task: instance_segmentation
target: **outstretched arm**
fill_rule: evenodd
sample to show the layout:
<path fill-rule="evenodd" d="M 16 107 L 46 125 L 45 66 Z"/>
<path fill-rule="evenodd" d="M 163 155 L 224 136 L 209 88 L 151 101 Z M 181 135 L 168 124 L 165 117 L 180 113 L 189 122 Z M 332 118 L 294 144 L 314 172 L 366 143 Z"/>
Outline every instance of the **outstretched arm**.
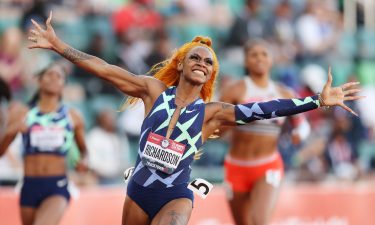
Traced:
<path fill-rule="evenodd" d="M 5 130 L 4 136 L 3 137 L 0 141 L 0 157 L 4 154 L 16 136 L 18 132 L 22 132 L 26 130 L 28 128 L 27 127 L 24 121 L 24 118 L 27 113 L 28 108 L 25 106 L 21 104 L 17 103 L 11 103 L 9 107 L 7 112 L 9 116 Z"/>
<path fill-rule="evenodd" d="M 57 37 L 51 24 L 52 16 L 52 11 L 46 22 L 46 29 L 44 29 L 36 22 L 32 20 L 34 27 L 30 32 L 29 40 L 33 42 L 28 48 L 40 48 L 53 50 L 73 63 L 85 70 L 99 77 L 108 81 L 125 93 L 131 96 L 138 97 L 143 99 L 151 94 L 149 92 L 151 85 L 154 87 L 161 87 L 161 82 L 153 78 L 145 76 L 136 76 L 129 72 L 117 66 L 106 63 L 105 61 L 97 57 L 79 51 L 68 45 Z"/>
<path fill-rule="evenodd" d="M 7 108 L 6 108 L 4 103 L 3 105 L 0 98 L 0 143 L 2 139 L 6 130 L 7 123 L 8 119 L 7 112 Z"/>
<path fill-rule="evenodd" d="M 353 94 L 357 93 L 361 90 L 354 88 L 359 82 L 353 82 L 347 83 L 339 87 L 331 87 L 332 81 L 332 76 L 329 68 L 329 77 L 327 82 L 325 85 L 321 94 L 316 95 L 305 98 L 281 99 L 265 102 L 242 104 L 234 105 L 226 103 L 212 103 L 210 106 L 209 112 L 212 116 L 209 122 L 215 126 L 242 125 L 257 120 L 268 119 L 276 117 L 289 116 L 315 109 L 319 107 L 330 106 L 339 106 L 352 113 L 357 116 L 357 114 L 344 104 L 344 101 L 351 100 L 357 100 L 363 98 L 363 96 L 353 96 Z"/>
<path fill-rule="evenodd" d="M 278 99 L 266 102 L 256 102 L 244 104 L 239 104 L 235 105 L 227 103 L 220 102 L 216 103 L 212 103 L 212 108 L 217 108 L 217 113 L 213 116 L 213 120 L 217 120 L 218 121 L 217 125 L 229 126 L 242 125 L 249 123 L 253 121 L 258 120 L 269 119 L 277 117 L 289 116 L 304 112 L 318 108 L 321 104 L 318 99 L 318 95 L 305 98 L 287 99 Z"/>
<path fill-rule="evenodd" d="M 85 126 L 84 121 L 82 116 L 79 112 L 74 109 L 70 109 L 70 114 L 73 120 L 74 128 L 74 137 L 80 152 L 80 160 L 77 162 L 76 166 L 76 170 L 79 171 L 86 171 L 88 168 L 87 147 L 85 139 Z"/>

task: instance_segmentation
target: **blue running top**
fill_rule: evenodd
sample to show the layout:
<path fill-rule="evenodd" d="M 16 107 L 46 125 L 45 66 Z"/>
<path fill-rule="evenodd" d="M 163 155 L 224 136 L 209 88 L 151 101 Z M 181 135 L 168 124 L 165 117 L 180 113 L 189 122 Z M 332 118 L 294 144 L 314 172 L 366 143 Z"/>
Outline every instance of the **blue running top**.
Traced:
<path fill-rule="evenodd" d="M 42 113 L 39 109 L 39 107 L 35 106 L 29 110 L 26 116 L 26 122 L 28 129 L 23 135 L 23 151 L 24 155 L 37 154 L 43 153 L 44 154 L 54 154 L 64 156 L 66 155 L 68 150 L 72 147 L 74 135 L 73 128 L 73 124 L 69 114 L 69 109 L 67 106 L 61 105 L 57 111 L 48 113 Z"/>
<path fill-rule="evenodd" d="M 191 168 L 190 165 L 192 163 L 195 153 L 202 147 L 202 128 L 204 119 L 205 105 L 204 101 L 200 97 L 186 107 L 182 108 L 178 120 L 170 138 L 175 141 L 186 145 L 181 161 L 175 171 L 171 174 L 167 174 L 163 172 L 144 166 L 141 160 L 142 153 L 145 147 L 149 133 L 152 132 L 165 137 L 172 116 L 176 108 L 175 99 L 176 87 L 172 86 L 163 92 L 156 100 L 150 112 L 144 120 L 141 129 L 141 135 L 140 139 L 137 159 L 132 178 L 135 182 L 144 187 L 155 188 L 166 188 L 185 183 L 188 184 L 190 177 Z"/>

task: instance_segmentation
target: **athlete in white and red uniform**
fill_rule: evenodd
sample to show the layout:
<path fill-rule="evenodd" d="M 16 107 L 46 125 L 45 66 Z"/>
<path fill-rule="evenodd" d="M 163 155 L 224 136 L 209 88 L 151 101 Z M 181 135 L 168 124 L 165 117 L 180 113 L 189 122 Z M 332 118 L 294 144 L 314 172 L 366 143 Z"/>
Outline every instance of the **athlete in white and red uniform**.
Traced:
<path fill-rule="evenodd" d="M 230 150 L 225 159 L 225 180 L 231 190 L 230 195 L 228 199 L 234 220 L 237 225 L 262 224 L 268 224 L 268 223 L 276 202 L 281 181 L 283 176 L 283 163 L 278 151 L 277 146 L 279 136 L 286 117 L 280 117 L 269 120 L 257 120 L 252 123 L 237 127 L 233 130 L 232 141 Z M 271 55 L 267 48 L 267 44 L 260 40 L 248 42 L 245 48 L 245 65 L 250 74 L 230 87 L 224 92 L 221 100 L 235 104 L 242 104 L 251 102 L 266 101 L 277 99 L 290 98 L 295 97 L 294 93 L 287 88 L 275 82 L 270 79 L 270 72 L 272 65 Z M 310 127 L 302 115 L 298 115 L 290 118 L 294 128 L 292 133 L 294 143 L 306 137 L 310 131 Z"/>

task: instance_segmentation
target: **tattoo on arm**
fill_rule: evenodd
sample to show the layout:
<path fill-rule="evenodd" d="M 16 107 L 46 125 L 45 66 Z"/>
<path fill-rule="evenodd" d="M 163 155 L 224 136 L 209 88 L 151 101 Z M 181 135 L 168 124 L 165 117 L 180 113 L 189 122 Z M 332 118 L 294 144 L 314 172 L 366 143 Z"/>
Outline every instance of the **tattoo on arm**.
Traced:
<path fill-rule="evenodd" d="M 73 62 L 81 61 L 83 60 L 87 60 L 93 58 L 93 56 L 87 54 L 70 47 L 65 49 L 64 50 L 62 54 L 65 57 L 69 60 Z"/>

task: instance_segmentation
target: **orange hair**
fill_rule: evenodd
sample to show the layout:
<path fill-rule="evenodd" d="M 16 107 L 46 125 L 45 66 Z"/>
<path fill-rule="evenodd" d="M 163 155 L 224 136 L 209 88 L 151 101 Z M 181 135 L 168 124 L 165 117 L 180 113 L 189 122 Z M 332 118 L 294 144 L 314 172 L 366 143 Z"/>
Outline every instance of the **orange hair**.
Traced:
<path fill-rule="evenodd" d="M 148 73 L 153 74 L 155 78 L 161 81 L 168 87 L 173 86 L 177 86 L 179 81 L 179 73 L 177 69 L 179 63 L 183 61 L 189 51 L 195 47 L 200 46 L 206 47 L 213 55 L 213 66 L 212 75 L 210 79 L 204 84 L 200 93 L 200 97 L 206 102 L 208 102 L 212 99 L 214 92 L 214 84 L 219 71 L 219 63 L 216 55 L 214 51 L 211 47 L 212 43 L 211 39 L 207 37 L 197 36 L 190 42 L 186 43 L 181 47 L 168 59 L 153 66 Z M 139 100 L 139 98 L 129 97 L 124 105 L 124 106 L 133 104 Z"/>

